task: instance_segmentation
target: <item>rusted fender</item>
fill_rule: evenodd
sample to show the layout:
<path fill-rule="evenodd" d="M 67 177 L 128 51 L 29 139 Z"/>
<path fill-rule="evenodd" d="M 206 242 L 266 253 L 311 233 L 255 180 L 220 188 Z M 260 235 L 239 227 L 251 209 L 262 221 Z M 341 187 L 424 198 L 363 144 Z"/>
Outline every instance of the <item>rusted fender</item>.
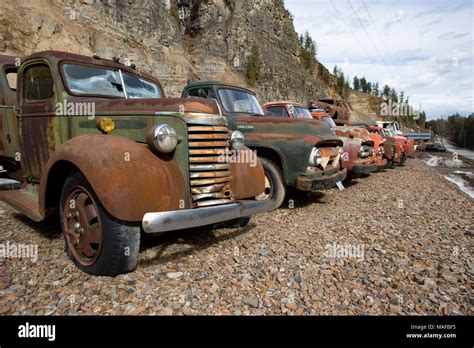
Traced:
<path fill-rule="evenodd" d="M 252 151 L 249 148 L 245 148 L 240 151 L 240 158 L 256 159 L 255 166 L 249 161 L 245 161 L 245 163 L 230 163 L 230 169 L 232 177 L 230 182 L 231 188 L 234 194 L 235 199 L 241 199 L 252 198 L 262 193 L 265 188 L 265 180 L 263 167 L 260 161 Z M 255 156 L 254 158 L 249 156 Z"/>
<path fill-rule="evenodd" d="M 350 171 L 351 171 L 356 162 L 359 158 L 360 147 L 362 143 L 362 139 L 358 138 L 352 138 L 341 136 L 340 137 L 336 129 L 336 133 L 343 142 L 343 148 L 344 154 L 343 154 L 341 163 L 342 167 Z"/>
<path fill-rule="evenodd" d="M 176 163 L 168 158 L 161 158 L 152 153 L 147 146 L 122 137 L 110 135 L 84 135 L 72 139 L 64 143 L 52 156 L 47 163 L 41 179 L 39 191 L 39 200 L 40 214 L 45 215 L 45 210 L 52 204 L 60 202 L 51 202 L 49 195 L 55 184 L 62 167 L 72 164 L 80 170 L 87 179 L 105 208 L 116 219 L 129 222 L 137 222 L 141 221 L 145 213 L 183 209 L 183 202 L 189 202 L 186 191 L 183 177 Z"/>

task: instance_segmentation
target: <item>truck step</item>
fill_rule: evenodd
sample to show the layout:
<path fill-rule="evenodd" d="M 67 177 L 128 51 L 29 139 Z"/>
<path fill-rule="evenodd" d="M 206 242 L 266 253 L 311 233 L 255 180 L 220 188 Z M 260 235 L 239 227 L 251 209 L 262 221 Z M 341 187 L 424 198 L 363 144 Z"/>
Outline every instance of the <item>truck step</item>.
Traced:
<path fill-rule="evenodd" d="M 23 189 L 18 189 L 16 190 L 12 190 L 0 191 L 0 201 L 4 202 L 20 212 L 27 216 L 31 219 L 38 222 L 44 219 L 39 212 L 39 207 L 37 194 L 27 191 Z"/>
<path fill-rule="evenodd" d="M 18 181 L 10 179 L 2 178 L 0 178 L 0 191 L 3 190 L 13 190 L 18 189 L 21 187 L 21 183 Z"/>

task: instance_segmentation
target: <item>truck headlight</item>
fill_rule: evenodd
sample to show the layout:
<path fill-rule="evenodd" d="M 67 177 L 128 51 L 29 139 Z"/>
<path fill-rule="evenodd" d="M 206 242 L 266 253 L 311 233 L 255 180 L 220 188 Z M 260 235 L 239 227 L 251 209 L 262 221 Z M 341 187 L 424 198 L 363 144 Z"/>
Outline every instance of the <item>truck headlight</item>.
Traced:
<path fill-rule="evenodd" d="M 162 124 L 154 128 L 147 139 L 148 145 L 156 148 L 159 152 L 164 153 L 169 153 L 175 150 L 177 146 L 178 142 L 178 136 L 175 130 L 171 126 L 166 124 Z"/>
<path fill-rule="evenodd" d="M 360 148 L 359 154 L 360 158 L 364 158 L 373 156 L 374 152 L 374 151 L 373 147 L 366 145 L 362 145 Z"/>
<path fill-rule="evenodd" d="M 312 151 L 309 158 L 309 165 L 316 166 L 318 166 L 321 162 L 321 156 L 320 149 L 315 147 L 313 147 Z"/>
<path fill-rule="evenodd" d="M 379 145 L 377 152 L 378 157 L 379 156 L 382 156 L 384 154 L 384 150 L 382 146 L 384 145 L 381 145 L 383 144 Z"/>
<path fill-rule="evenodd" d="M 230 138 L 231 148 L 234 150 L 239 151 L 243 149 L 245 145 L 245 138 L 243 134 L 239 131 L 235 131 L 231 133 L 231 140 Z"/>

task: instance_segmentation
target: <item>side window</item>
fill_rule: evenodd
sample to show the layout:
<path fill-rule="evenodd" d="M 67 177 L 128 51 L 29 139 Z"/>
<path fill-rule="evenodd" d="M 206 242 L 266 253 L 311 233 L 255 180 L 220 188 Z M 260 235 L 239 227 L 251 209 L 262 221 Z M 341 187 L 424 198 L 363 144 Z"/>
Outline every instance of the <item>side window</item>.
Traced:
<path fill-rule="evenodd" d="M 54 93 L 54 85 L 52 76 L 49 67 L 45 65 L 35 65 L 26 69 L 25 73 L 24 88 L 24 97 L 26 101 L 38 101 L 50 99 Z"/>
<path fill-rule="evenodd" d="M 283 106 L 273 106 L 268 108 L 266 114 L 267 116 L 278 117 L 289 117 L 289 116 L 286 110 Z"/>
<path fill-rule="evenodd" d="M 6 74 L 7 82 L 11 90 L 16 91 L 17 83 L 17 69 L 15 68 L 8 68 L 10 69 L 6 69 L 5 74 Z"/>
<path fill-rule="evenodd" d="M 211 88 L 194 88 L 196 89 L 192 89 L 188 92 L 188 96 L 198 97 L 205 98 L 211 98 L 216 99 L 216 98 Z"/>

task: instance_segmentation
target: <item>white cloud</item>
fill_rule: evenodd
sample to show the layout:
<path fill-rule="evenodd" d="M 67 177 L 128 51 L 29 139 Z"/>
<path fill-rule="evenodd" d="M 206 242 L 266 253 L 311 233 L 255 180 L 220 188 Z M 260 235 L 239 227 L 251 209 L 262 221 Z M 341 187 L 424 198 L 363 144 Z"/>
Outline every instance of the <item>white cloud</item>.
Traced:
<path fill-rule="evenodd" d="M 420 102 L 430 118 L 457 112 L 464 114 L 473 112 L 474 68 L 473 14 L 474 3 L 470 0 L 456 0 L 448 2 L 443 0 L 434 0 L 430 1 L 392 0 L 381 2 L 373 0 L 286 0 L 285 5 L 294 14 L 296 30 L 301 33 L 308 30 L 319 46 L 318 59 L 330 70 L 336 65 L 342 67 L 343 71 L 352 78 L 365 76 L 369 81 L 387 84 L 411 97 L 412 102 Z M 359 22 L 360 18 L 365 30 Z"/>

